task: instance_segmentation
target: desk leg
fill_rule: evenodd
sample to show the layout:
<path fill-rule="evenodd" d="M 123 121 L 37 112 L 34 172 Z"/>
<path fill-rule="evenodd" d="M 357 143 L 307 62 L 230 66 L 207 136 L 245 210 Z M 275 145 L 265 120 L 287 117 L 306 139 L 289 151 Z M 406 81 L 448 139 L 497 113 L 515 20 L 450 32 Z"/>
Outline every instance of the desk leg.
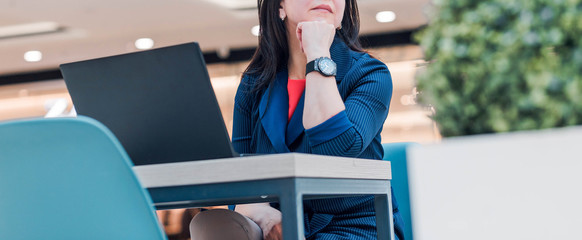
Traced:
<path fill-rule="evenodd" d="M 376 216 L 377 234 L 379 240 L 393 240 L 394 238 L 393 218 L 392 209 L 391 195 L 390 184 L 388 187 L 387 194 L 375 195 L 375 206 Z"/>
<path fill-rule="evenodd" d="M 305 235 L 304 236 L 303 207 L 303 199 L 302 194 L 295 192 L 288 192 L 281 195 L 280 202 L 280 207 L 282 214 L 282 220 L 283 240 L 303 240 Z"/>

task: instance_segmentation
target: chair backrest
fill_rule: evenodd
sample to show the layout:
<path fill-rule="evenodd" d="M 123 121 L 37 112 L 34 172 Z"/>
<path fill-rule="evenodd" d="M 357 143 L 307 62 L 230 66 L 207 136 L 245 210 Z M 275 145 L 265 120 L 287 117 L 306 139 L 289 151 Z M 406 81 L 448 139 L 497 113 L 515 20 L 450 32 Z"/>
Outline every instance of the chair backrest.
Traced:
<path fill-rule="evenodd" d="M 412 225 L 410 207 L 409 191 L 406 159 L 406 148 L 411 145 L 418 144 L 411 142 L 399 142 L 397 143 L 387 143 L 383 144 L 384 152 L 383 160 L 387 160 L 391 161 L 392 179 L 391 183 L 398 205 L 398 209 L 403 219 L 405 225 L 404 228 L 404 235 L 406 240 L 413 240 L 412 229 Z"/>
<path fill-rule="evenodd" d="M 0 123 L 0 239 L 167 239 L 157 220 L 150 196 L 141 186 L 131 168 L 132 164 L 118 141 L 106 127 L 95 120 L 80 116 L 79 118 L 37 119 Z"/>

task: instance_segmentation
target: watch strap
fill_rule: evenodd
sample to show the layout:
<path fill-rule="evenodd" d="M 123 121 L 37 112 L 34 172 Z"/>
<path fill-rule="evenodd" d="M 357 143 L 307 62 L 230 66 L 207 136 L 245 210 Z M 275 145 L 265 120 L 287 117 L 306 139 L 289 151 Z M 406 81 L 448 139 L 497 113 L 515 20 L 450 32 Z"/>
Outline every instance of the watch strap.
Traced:
<path fill-rule="evenodd" d="M 306 75 L 313 71 L 316 71 L 315 66 L 317 65 L 315 64 L 317 60 L 316 58 L 315 60 L 313 60 L 308 63 L 307 62 L 306 68 L 306 72 L 305 76 Z"/>

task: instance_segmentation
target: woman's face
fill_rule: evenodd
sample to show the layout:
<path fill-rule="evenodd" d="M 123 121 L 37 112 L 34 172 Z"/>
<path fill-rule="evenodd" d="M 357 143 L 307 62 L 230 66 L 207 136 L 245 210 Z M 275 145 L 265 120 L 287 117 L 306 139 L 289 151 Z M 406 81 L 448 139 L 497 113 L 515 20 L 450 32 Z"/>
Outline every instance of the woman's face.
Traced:
<path fill-rule="evenodd" d="M 281 0 L 280 16 L 283 14 L 292 25 L 296 25 L 300 22 L 311 21 L 324 21 L 335 26 L 336 28 L 340 26 L 343 18 L 345 6 L 345 0 Z"/>

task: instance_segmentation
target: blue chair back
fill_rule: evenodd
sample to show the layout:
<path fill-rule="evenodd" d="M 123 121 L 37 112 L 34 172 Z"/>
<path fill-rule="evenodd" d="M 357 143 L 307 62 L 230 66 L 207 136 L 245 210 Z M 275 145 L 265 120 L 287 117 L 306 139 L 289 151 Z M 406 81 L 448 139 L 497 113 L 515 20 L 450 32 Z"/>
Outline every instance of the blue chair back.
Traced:
<path fill-rule="evenodd" d="M 410 206 L 408 179 L 406 149 L 407 147 L 417 143 L 409 142 L 399 142 L 397 143 L 387 143 L 383 144 L 384 152 L 383 160 L 391 161 L 392 179 L 391 183 L 398 205 L 398 209 L 404 221 L 404 236 L 406 240 L 413 240 Z"/>
<path fill-rule="evenodd" d="M 141 186 L 133 172 L 130 160 L 118 141 L 106 127 L 95 120 L 83 116 L 72 118 L 24 120 L 0 123 L 0 239 L 167 239 L 157 219 L 150 196 Z"/>

